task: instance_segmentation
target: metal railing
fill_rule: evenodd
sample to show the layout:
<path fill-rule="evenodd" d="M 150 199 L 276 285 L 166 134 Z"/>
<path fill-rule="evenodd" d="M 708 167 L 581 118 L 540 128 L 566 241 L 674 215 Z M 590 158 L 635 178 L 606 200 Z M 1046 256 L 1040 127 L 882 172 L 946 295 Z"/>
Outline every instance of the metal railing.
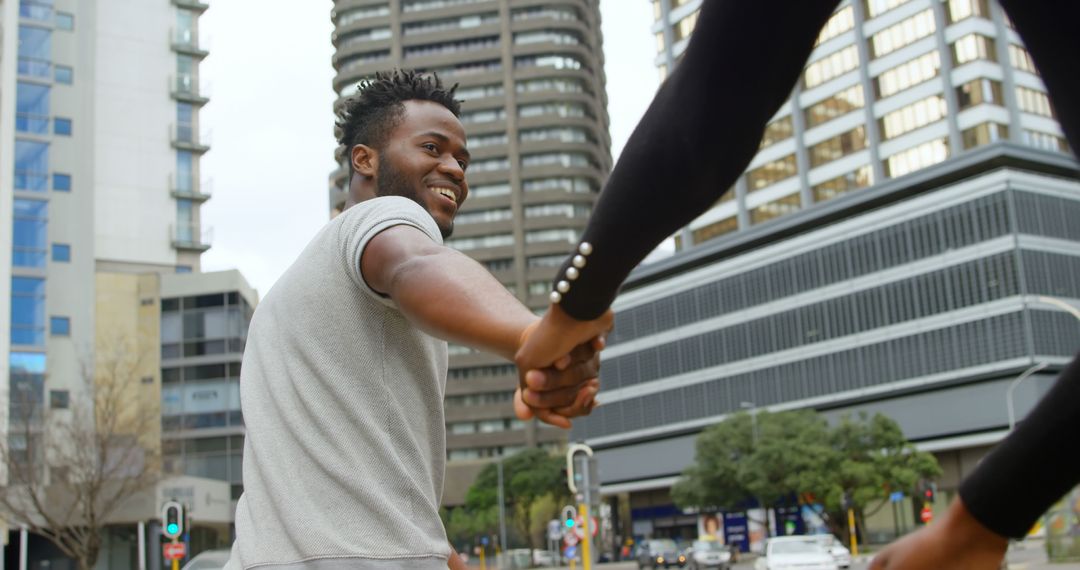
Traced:
<path fill-rule="evenodd" d="M 190 176 L 182 176 L 171 173 L 168 176 L 168 186 L 171 194 L 177 198 L 188 199 L 196 201 L 204 201 L 210 199 L 212 195 L 212 179 L 208 179 L 200 180 Z"/>
<path fill-rule="evenodd" d="M 187 249 L 204 250 L 209 249 L 212 239 L 212 228 L 208 227 L 204 227 L 199 224 L 178 224 L 170 226 L 170 237 L 175 248 L 182 249 Z"/>

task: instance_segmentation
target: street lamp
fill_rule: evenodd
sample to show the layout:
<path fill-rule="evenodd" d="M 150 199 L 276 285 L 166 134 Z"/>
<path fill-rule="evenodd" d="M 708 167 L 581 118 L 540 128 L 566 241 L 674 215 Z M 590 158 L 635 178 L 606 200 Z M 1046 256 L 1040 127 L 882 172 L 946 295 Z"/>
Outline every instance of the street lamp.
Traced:
<path fill-rule="evenodd" d="M 1041 362 L 1030 367 L 1011 383 L 1007 390 L 1007 406 L 1009 426 L 1010 431 L 1014 430 L 1015 420 L 1013 397 L 1013 393 L 1016 387 L 1025 379 L 1036 372 L 1048 366 L 1048 362 Z"/>

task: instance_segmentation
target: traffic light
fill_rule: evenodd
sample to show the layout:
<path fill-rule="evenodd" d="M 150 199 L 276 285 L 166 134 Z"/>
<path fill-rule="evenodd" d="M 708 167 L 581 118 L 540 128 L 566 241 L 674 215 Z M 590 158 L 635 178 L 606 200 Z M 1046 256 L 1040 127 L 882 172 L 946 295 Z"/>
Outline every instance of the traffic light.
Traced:
<path fill-rule="evenodd" d="M 183 532 L 184 522 L 184 511 L 183 507 L 179 502 L 173 501 L 169 501 L 164 504 L 162 510 L 162 532 L 167 538 L 175 540 L 179 538 Z"/>
<path fill-rule="evenodd" d="M 935 496 L 936 484 L 932 483 L 928 483 L 924 490 L 924 496 L 925 502 L 933 504 Z"/>
<path fill-rule="evenodd" d="M 568 530 L 573 529 L 576 523 L 576 510 L 571 506 L 564 507 L 562 516 L 564 527 Z"/>

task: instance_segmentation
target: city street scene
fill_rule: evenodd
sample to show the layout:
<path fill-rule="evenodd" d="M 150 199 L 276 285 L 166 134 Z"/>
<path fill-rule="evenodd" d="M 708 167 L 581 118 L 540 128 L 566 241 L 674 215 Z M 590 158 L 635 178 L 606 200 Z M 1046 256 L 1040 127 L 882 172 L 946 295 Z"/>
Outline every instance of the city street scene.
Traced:
<path fill-rule="evenodd" d="M 0 570 L 472 569 L 671 570 L 1080 570 L 1080 119 L 1078 3 L 979 0 L 0 0 L 0 322 Z"/>

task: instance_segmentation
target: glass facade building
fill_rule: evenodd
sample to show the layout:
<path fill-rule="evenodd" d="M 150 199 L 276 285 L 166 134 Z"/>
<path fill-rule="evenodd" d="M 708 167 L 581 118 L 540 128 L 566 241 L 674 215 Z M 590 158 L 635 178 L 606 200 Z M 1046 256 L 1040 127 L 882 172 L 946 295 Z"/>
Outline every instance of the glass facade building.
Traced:
<path fill-rule="evenodd" d="M 457 98 L 463 100 L 461 119 L 467 133 L 472 160 L 467 173 L 471 194 L 458 216 L 454 234 L 446 243 L 482 263 L 522 302 L 538 312 L 545 307 L 558 259 L 572 251 L 611 163 L 598 0 L 531 2 L 483 0 L 337 0 L 333 10 L 337 106 L 355 92 L 358 82 L 379 72 L 397 67 L 437 73 L 446 84 L 459 84 Z M 566 442 L 563 432 L 516 421 L 509 401 L 518 377 L 500 358 L 452 346 L 447 406 L 449 468 L 443 502 L 459 505 L 472 478 L 486 462 L 529 446 L 561 447 Z M 349 169 L 338 155 L 340 166 L 330 177 L 330 210 L 335 213 L 342 207 Z"/>

